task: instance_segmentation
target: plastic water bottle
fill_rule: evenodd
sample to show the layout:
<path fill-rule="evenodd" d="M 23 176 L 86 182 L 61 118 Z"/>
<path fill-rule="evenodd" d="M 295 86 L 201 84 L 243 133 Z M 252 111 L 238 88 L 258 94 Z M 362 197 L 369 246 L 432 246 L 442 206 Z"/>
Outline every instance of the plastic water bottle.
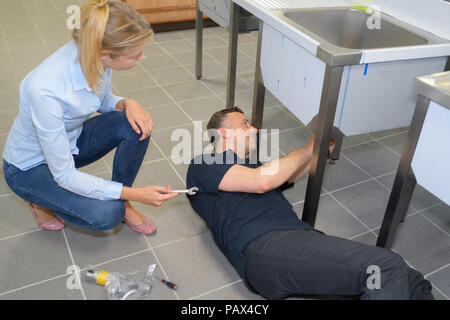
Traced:
<path fill-rule="evenodd" d="M 138 280 L 122 273 L 114 272 L 109 272 L 104 270 L 100 270 L 89 266 L 86 275 L 86 280 L 90 282 L 95 282 L 98 284 L 105 286 L 108 300 L 134 300 L 141 299 L 149 295 L 151 290 L 151 285 L 153 272 L 156 266 L 155 264 L 149 266 L 145 275 L 143 278 Z"/>

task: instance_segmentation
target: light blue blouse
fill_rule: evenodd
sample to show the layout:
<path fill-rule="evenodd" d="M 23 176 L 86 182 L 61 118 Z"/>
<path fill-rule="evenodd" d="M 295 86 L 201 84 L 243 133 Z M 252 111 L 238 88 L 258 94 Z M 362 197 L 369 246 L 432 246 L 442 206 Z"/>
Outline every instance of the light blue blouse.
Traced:
<path fill-rule="evenodd" d="M 81 133 L 83 123 L 95 112 L 108 112 L 115 111 L 116 103 L 124 98 L 112 94 L 111 83 L 111 69 L 106 68 L 104 74 L 104 83 L 100 94 L 95 94 L 88 85 L 77 57 L 78 50 L 75 42 L 71 41 L 50 56 L 24 78 L 20 86 L 20 108 L 7 139 L 4 151 L 2 155 L 5 160 L 22 170 L 26 170 L 41 164 L 46 163 L 56 182 L 60 187 L 80 195 L 101 200 L 119 199 L 122 189 L 122 184 L 117 182 L 102 179 L 77 170 L 75 166 L 72 154 L 79 154 L 76 142 Z"/>

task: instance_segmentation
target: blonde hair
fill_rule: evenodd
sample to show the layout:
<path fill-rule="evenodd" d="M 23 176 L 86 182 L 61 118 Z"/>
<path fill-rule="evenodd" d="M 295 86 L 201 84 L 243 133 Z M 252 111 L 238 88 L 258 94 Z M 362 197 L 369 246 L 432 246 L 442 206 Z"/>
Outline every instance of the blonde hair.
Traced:
<path fill-rule="evenodd" d="M 128 54 L 143 46 L 152 39 L 153 31 L 148 21 L 133 8 L 127 4 L 116 0 L 91 0 L 83 4 L 80 13 L 80 29 L 74 29 L 72 36 L 78 48 L 78 56 L 84 75 L 89 86 L 97 93 L 103 80 L 104 69 L 100 59 L 99 54 L 102 50 L 113 58 Z"/>

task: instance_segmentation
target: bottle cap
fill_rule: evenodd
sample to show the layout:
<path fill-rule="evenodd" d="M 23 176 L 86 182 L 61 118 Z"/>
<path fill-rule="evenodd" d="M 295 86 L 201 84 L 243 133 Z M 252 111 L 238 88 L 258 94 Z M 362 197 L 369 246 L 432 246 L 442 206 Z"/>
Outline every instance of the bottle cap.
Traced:
<path fill-rule="evenodd" d="M 108 274 L 108 272 L 104 270 L 100 270 L 102 271 L 99 271 L 97 276 L 96 283 L 101 285 L 105 285 L 107 280 Z"/>

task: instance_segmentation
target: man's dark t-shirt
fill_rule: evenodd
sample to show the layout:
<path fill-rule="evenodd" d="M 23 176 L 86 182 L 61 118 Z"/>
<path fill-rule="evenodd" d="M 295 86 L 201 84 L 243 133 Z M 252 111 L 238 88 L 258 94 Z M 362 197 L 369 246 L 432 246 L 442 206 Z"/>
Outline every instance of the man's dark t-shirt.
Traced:
<path fill-rule="evenodd" d="M 187 189 L 195 186 L 200 189 L 196 194 L 188 197 L 192 207 L 205 222 L 211 231 L 214 239 L 219 248 L 229 260 L 243 279 L 246 280 L 245 275 L 246 257 L 241 253 L 247 244 L 261 235 L 268 232 L 278 230 L 303 229 L 313 229 L 308 224 L 299 220 L 291 205 L 285 198 L 281 191 L 290 185 L 286 184 L 269 192 L 262 194 L 238 192 L 227 192 L 218 190 L 219 184 L 226 173 L 235 163 L 252 168 L 258 168 L 262 163 L 250 164 L 248 159 L 240 159 L 231 149 L 225 152 L 208 155 L 199 155 L 192 160 L 187 173 Z"/>

